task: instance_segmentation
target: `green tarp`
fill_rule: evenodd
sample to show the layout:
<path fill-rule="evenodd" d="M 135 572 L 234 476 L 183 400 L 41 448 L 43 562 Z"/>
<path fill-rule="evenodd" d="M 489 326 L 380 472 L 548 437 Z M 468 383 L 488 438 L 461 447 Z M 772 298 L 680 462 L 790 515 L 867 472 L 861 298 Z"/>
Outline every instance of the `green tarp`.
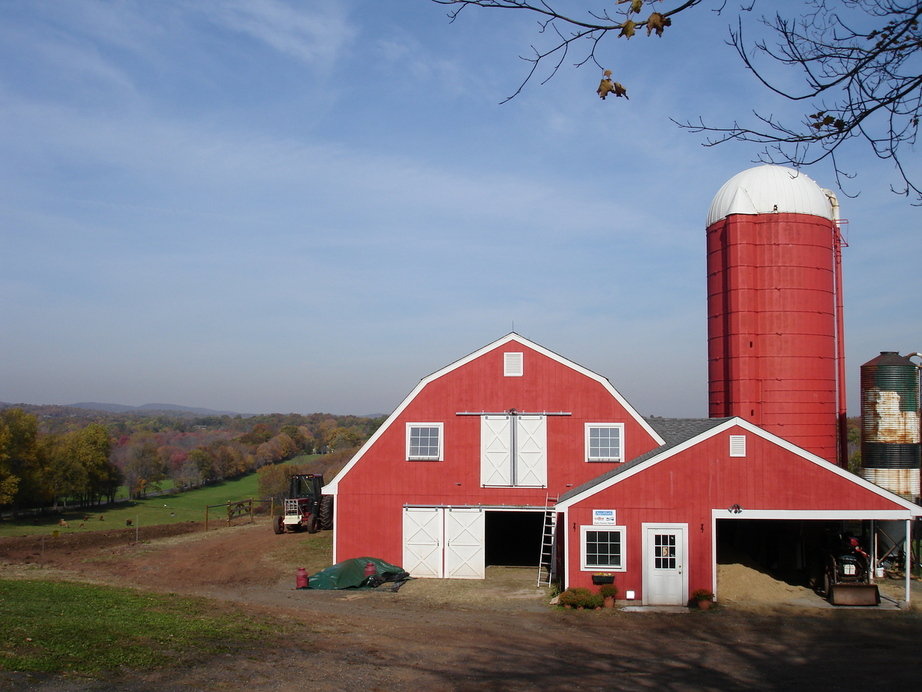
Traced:
<path fill-rule="evenodd" d="M 331 590 L 353 588 L 374 588 L 385 582 L 402 582 L 410 577 L 401 567 L 393 565 L 377 558 L 367 557 L 360 557 L 338 563 L 319 572 L 309 576 L 308 589 Z M 375 568 L 375 573 L 369 577 L 366 573 L 366 567 L 370 562 Z"/>

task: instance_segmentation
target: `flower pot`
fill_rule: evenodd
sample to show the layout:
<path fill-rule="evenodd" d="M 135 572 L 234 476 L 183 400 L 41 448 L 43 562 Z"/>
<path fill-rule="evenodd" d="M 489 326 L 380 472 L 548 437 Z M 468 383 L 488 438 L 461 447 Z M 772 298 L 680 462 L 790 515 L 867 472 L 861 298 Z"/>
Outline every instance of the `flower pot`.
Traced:
<path fill-rule="evenodd" d="M 613 584 L 614 580 L 614 575 L 592 575 L 592 582 L 594 585 Z"/>
<path fill-rule="evenodd" d="M 709 600 L 698 600 L 697 605 L 698 609 L 703 610 L 708 610 L 713 606 L 713 601 Z"/>
<path fill-rule="evenodd" d="M 615 604 L 615 598 L 613 597 L 605 597 L 603 603 L 604 607 L 607 608 L 613 608 Z"/>

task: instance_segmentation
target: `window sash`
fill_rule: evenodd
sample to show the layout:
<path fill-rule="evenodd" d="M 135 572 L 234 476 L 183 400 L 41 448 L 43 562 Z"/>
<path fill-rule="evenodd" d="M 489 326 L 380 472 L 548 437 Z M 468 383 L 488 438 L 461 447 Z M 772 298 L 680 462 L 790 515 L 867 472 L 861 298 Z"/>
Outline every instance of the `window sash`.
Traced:
<path fill-rule="evenodd" d="M 439 423 L 407 423 L 407 460 L 430 460 L 441 461 L 443 457 L 443 425 Z"/>
<path fill-rule="evenodd" d="M 625 556 L 626 545 L 625 536 L 625 527 L 609 527 L 585 526 L 581 528 L 581 569 L 586 570 L 609 571 L 625 571 Z"/>
<path fill-rule="evenodd" d="M 623 460 L 623 440 L 624 424 L 587 423 L 585 437 L 586 457 L 587 461 L 614 461 L 619 462 Z"/>

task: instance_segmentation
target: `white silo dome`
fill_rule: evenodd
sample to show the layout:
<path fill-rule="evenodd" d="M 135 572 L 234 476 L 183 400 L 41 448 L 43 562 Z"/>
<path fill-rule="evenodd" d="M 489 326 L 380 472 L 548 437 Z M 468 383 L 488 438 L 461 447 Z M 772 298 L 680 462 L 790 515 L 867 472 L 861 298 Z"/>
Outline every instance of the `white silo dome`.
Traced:
<path fill-rule="evenodd" d="M 716 194 L 709 208 L 707 223 L 708 228 L 714 223 L 732 214 L 797 213 L 819 216 L 833 221 L 834 212 L 830 197 L 818 184 L 805 174 L 790 168 L 774 165 L 760 165 L 741 172 L 729 179 Z"/>

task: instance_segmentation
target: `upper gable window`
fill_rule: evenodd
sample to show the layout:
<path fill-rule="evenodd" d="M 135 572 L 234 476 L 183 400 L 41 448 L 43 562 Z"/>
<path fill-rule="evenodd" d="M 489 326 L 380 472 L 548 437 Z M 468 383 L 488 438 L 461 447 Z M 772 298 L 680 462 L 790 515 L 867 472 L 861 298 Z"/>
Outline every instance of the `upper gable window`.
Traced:
<path fill-rule="evenodd" d="M 521 352 L 506 352 L 504 355 L 504 376 L 523 376 L 524 370 L 524 354 Z"/>
<path fill-rule="evenodd" d="M 439 461 L 443 460 L 443 423 L 407 423 L 407 460 L 422 460 Z"/>
<path fill-rule="evenodd" d="M 730 457 L 746 457 L 746 435 L 729 435 L 729 453 Z"/>
<path fill-rule="evenodd" d="M 592 462 L 600 461 L 617 462 L 623 461 L 624 423 L 587 423 L 585 427 L 585 440 L 586 460 Z"/>

